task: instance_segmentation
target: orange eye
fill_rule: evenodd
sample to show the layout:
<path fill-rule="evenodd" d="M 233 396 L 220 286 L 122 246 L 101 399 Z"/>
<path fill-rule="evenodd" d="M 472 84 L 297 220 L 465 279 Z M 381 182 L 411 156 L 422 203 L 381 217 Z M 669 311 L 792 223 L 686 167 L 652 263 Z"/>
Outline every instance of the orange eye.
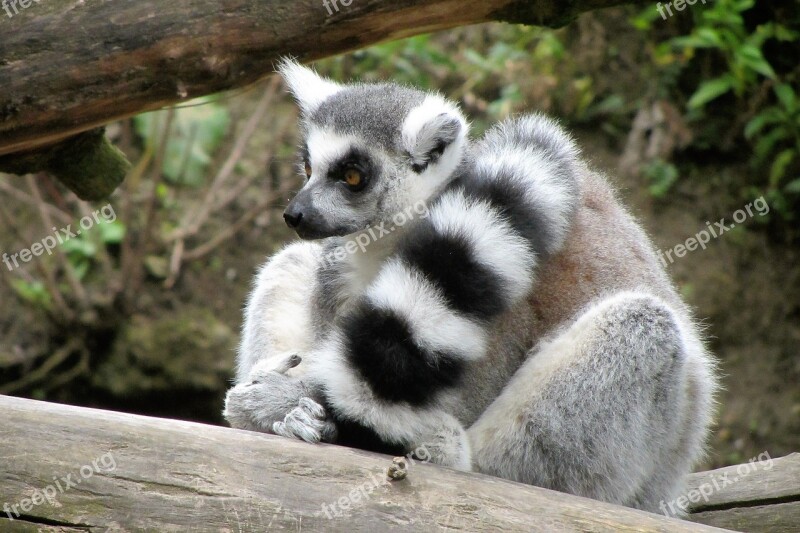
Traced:
<path fill-rule="evenodd" d="M 312 174 L 312 169 L 311 165 L 307 162 L 305 164 L 305 173 L 308 179 L 309 178 L 310 178 Z"/>
<path fill-rule="evenodd" d="M 358 170 L 354 169 L 350 169 L 345 172 L 344 179 L 348 186 L 352 188 L 357 188 L 361 186 L 363 182 L 363 176 Z"/>

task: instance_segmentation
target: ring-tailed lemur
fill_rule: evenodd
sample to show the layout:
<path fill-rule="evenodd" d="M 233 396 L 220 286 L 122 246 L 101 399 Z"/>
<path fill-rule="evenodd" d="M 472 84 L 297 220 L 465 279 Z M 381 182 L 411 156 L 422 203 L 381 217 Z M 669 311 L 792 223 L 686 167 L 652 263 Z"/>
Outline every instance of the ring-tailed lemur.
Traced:
<path fill-rule="evenodd" d="M 247 307 L 236 385 L 228 394 L 224 415 L 233 426 L 316 442 L 325 441 L 400 454 L 424 445 L 437 463 L 652 511 L 681 492 L 683 478 L 701 454 L 713 411 L 714 367 L 690 314 L 658 262 L 647 236 L 618 202 L 606 181 L 582 162 L 574 142 L 552 121 L 537 114 L 503 122 L 475 143 L 468 140 L 468 124 L 456 105 L 437 95 L 393 84 L 339 85 L 294 62 L 286 60 L 279 69 L 302 110 L 301 167 L 309 180 L 285 210 L 285 220 L 305 240 L 285 247 L 261 269 Z M 415 220 L 399 226 L 395 215 L 423 202 L 426 207 Z"/>

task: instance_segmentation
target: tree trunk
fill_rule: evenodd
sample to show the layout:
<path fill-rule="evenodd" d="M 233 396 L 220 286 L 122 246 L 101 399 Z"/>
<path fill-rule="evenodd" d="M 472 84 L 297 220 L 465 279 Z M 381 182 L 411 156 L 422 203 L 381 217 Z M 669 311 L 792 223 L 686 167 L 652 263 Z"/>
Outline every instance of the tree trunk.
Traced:
<path fill-rule="evenodd" d="M 477 474 L 458 472 L 419 462 L 410 464 L 405 480 L 385 481 L 392 458 L 331 445 L 312 445 L 278 437 L 187 422 L 166 420 L 0 396 L 3 423 L 0 427 L 0 500 L 4 505 L 0 517 L 1 531 L 171 531 L 337 531 L 360 532 L 462 530 L 496 532 L 608 531 L 613 532 L 683 532 L 720 531 L 713 528 Z"/>

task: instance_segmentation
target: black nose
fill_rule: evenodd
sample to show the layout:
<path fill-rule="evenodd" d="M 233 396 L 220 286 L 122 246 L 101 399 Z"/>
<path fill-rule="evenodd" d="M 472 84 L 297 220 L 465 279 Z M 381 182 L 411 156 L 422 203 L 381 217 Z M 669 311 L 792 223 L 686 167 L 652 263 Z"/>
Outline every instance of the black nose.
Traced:
<path fill-rule="evenodd" d="M 300 224 L 302 220 L 303 216 L 302 212 L 290 212 L 288 209 L 283 215 L 286 222 L 289 227 L 293 229 L 297 228 Z"/>

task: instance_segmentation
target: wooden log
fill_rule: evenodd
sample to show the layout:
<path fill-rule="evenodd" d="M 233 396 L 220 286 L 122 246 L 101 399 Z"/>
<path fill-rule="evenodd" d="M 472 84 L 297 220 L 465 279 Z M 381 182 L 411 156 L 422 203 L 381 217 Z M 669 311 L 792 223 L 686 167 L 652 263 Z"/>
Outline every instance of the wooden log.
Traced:
<path fill-rule="evenodd" d="M 476 474 L 459 472 L 418 462 L 410 466 L 406 480 L 387 482 L 384 477 L 392 458 L 331 445 L 311 445 L 268 435 L 191 423 L 74 407 L 0 396 L 3 423 L 0 429 L 0 506 L 0 531 L 264 531 L 271 530 L 359 532 L 465 530 L 471 531 L 538 532 L 566 531 L 665 532 L 720 531 L 709 527 Z"/>
<path fill-rule="evenodd" d="M 212 93 L 247 86 L 272 72 L 277 57 L 289 54 L 308 60 L 333 55 L 379 42 L 447 28 L 493 20 L 546 25 L 562 25 L 583 11 L 644 0 L 395 0 L 352 0 L 348 7 L 339 0 L 118 0 L 50 0 L 34 3 L 23 9 L 17 1 L 6 12 L 0 11 L 0 155 L 31 150 L 121 118 Z"/>
<path fill-rule="evenodd" d="M 800 530 L 800 452 L 785 457 L 773 459 L 764 453 L 748 463 L 690 475 L 688 493 L 694 496 L 689 502 L 690 519 L 697 522 L 739 531 L 773 533 L 795 533 Z"/>

